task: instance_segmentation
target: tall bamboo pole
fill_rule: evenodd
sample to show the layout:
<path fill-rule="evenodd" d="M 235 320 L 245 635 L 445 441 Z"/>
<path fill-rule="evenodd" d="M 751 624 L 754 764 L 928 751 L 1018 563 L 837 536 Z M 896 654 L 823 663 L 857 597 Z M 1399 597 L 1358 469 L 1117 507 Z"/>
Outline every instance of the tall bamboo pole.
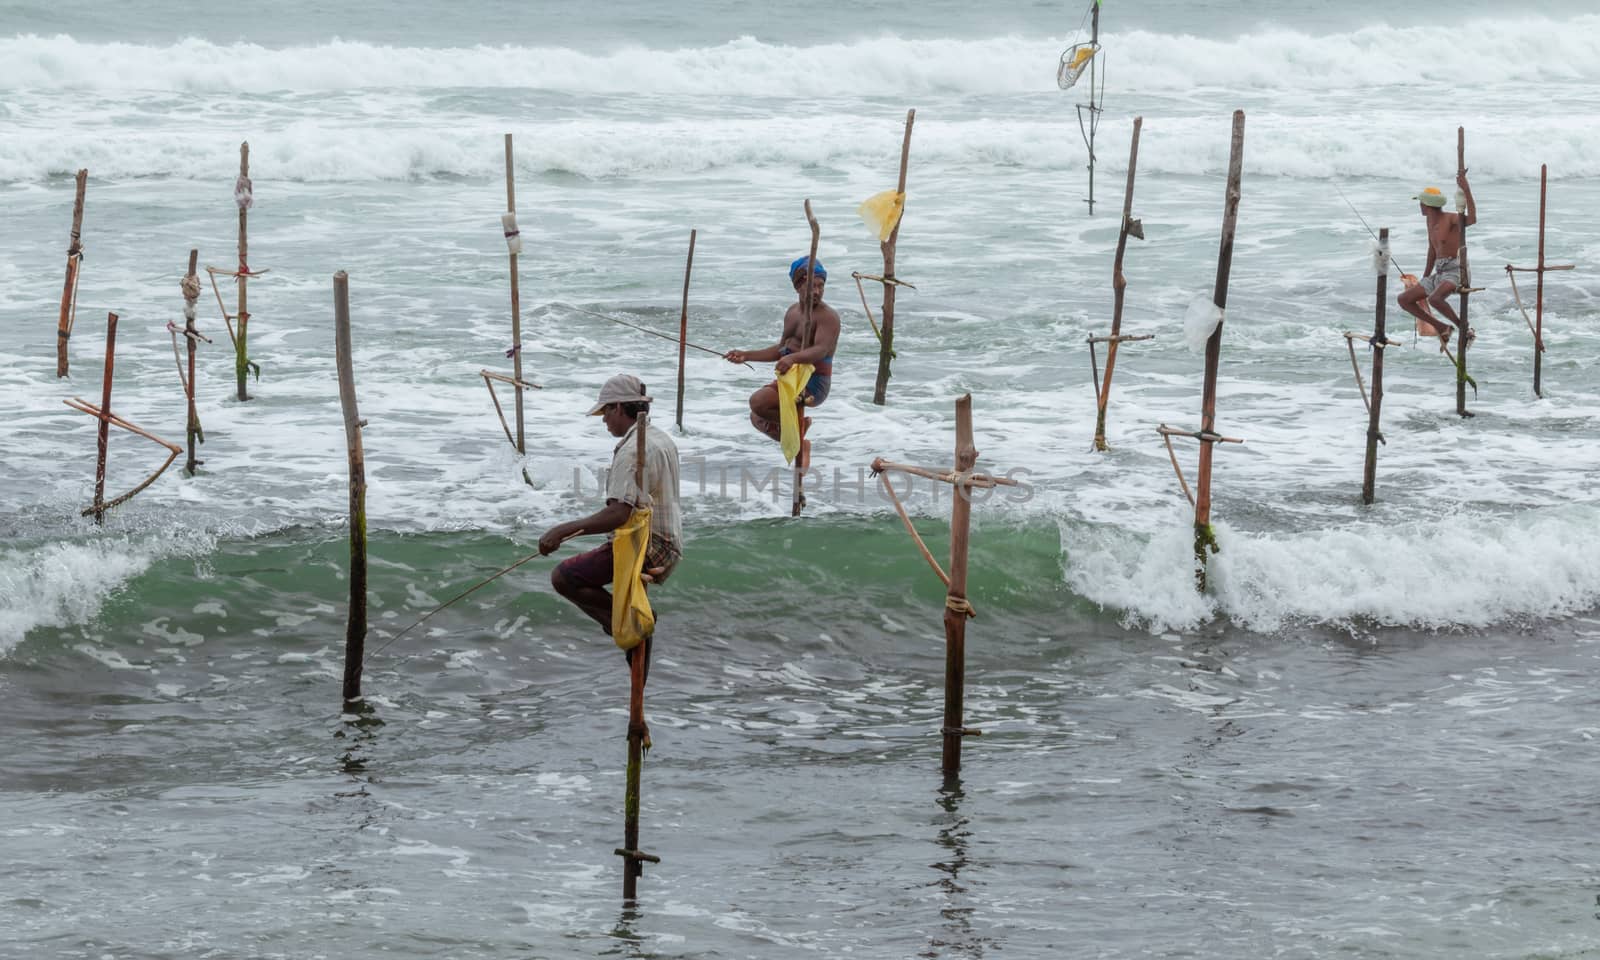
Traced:
<path fill-rule="evenodd" d="M 1545 258 L 1546 207 L 1547 191 L 1547 165 L 1541 164 L 1540 200 L 1535 322 L 1535 344 L 1533 386 L 1536 396 L 1542 398 L 1541 382 L 1543 345 L 1542 336 L 1542 297 L 1546 265 Z"/>
<path fill-rule="evenodd" d="M 1457 353 L 1456 405 L 1458 415 L 1464 418 L 1474 416 L 1466 407 L 1466 388 L 1468 380 L 1467 357 L 1471 328 L 1468 314 L 1471 284 L 1467 240 L 1467 227 L 1464 201 L 1458 207 L 1458 221 L 1460 232 L 1459 266 L 1460 270 L 1459 297 L 1459 314 L 1460 326 Z M 1464 127 L 1458 127 L 1458 176 L 1466 173 L 1464 159 Z"/>
<path fill-rule="evenodd" d="M 514 251 L 509 254 L 510 290 L 512 317 L 512 347 L 516 426 L 516 449 L 521 454 L 525 454 L 525 413 L 521 350 L 518 254 Z M 504 136 L 507 208 L 511 215 L 515 213 L 514 163 L 513 158 L 513 135 L 507 132 Z"/>
<path fill-rule="evenodd" d="M 1198 588 L 1204 591 L 1206 583 L 1207 548 L 1215 553 L 1217 546 L 1210 520 L 1213 445 L 1216 441 L 1215 425 L 1216 386 L 1224 321 L 1220 319 L 1206 344 L 1205 367 L 1194 527 L 1195 576 Z M 1236 109 L 1233 119 L 1228 180 L 1213 302 L 1219 311 L 1225 311 L 1241 187 L 1245 113 Z"/>
<path fill-rule="evenodd" d="M 247 328 L 249 317 L 247 306 L 248 258 L 248 213 L 253 197 L 253 191 L 249 177 L 249 147 L 247 141 L 240 144 L 240 173 L 235 193 L 238 207 L 238 221 L 237 330 L 235 339 L 237 399 L 243 401 L 250 399 L 247 390 L 248 361 L 247 338 Z"/>
<path fill-rule="evenodd" d="M 692 228 L 685 270 L 680 318 L 680 329 L 678 357 L 678 372 L 676 408 L 676 424 L 679 431 L 683 431 L 683 416 L 686 368 L 687 330 L 687 305 L 697 231 Z"/>
<path fill-rule="evenodd" d="M 1101 451 L 1108 449 L 1105 437 L 1105 426 L 1111 381 L 1120 339 L 1120 329 L 1127 282 L 1122 270 L 1129 233 L 1139 141 L 1142 124 L 1142 115 L 1134 118 L 1121 228 L 1114 261 L 1113 279 L 1114 303 L 1112 326 L 1102 386 L 1098 391 L 1096 428 L 1094 440 L 1095 449 Z M 1096 20 L 1098 16 L 1098 3 L 1095 8 Z M 1091 184 L 1091 214 L 1092 210 L 1092 188 Z"/>
<path fill-rule="evenodd" d="M 897 287 L 895 280 L 895 263 L 898 232 L 904 216 L 903 199 L 900 214 L 887 240 L 880 242 L 884 263 L 882 317 L 880 353 L 872 402 L 878 405 L 885 405 L 887 384 L 890 374 L 890 362 L 893 351 L 893 326 Z M 903 197 L 906 189 L 909 149 L 916 110 L 909 109 L 906 118 L 896 192 Z"/>
<path fill-rule="evenodd" d="M 1090 74 L 1089 97 L 1090 119 L 1087 141 L 1089 158 L 1088 167 L 1088 212 L 1092 217 L 1094 204 L 1094 178 L 1096 157 L 1094 147 L 1098 123 L 1098 113 L 1100 109 L 1096 99 L 1096 84 L 1098 52 L 1090 60 Z M 1097 48 L 1100 7 L 1099 0 L 1094 0 L 1092 7 L 1092 42 Z M 1103 94 L 1099 102 L 1103 102 Z"/>
<path fill-rule="evenodd" d="M 80 266 L 82 261 L 81 228 L 86 191 L 87 169 L 77 170 L 72 226 L 67 254 L 66 274 L 60 308 L 58 323 L 57 360 L 57 377 L 62 378 L 68 376 L 69 361 L 68 344 L 75 318 L 75 305 Z"/>
<path fill-rule="evenodd" d="M 354 384 L 349 310 L 348 280 L 346 272 L 342 270 L 333 275 L 336 360 L 341 404 L 347 441 L 350 544 L 350 586 L 342 692 L 346 703 L 360 698 L 365 639 L 367 631 L 367 528 L 365 506 L 364 454 L 361 430 L 365 423 L 360 418 Z"/>
<path fill-rule="evenodd" d="M 1377 448 L 1381 439 L 1380 415 L 1383 392 L 1383 367 L 1386 338 L 1386 290 L 1389 248 L 1388 244 L 1389 230 L 1386 226 L 1379 231 L 1379 262 L 1376 280 L 1375 324 L 1372 336 L 1372 383 L 1363 475 L 1362 497 L 1364 504 L 1374 503 Z"/>
<path fill-rule="evenodd" d="M 627 766 L 625 789 L 625 810 L 624 849 L 615 852 L 624 857 L 623 896 L 625 901 L 636 900 L 637 882 L 645 861 L 659 862 L 658 858 L 642 853 L 639 842 L 639 817 L 641 802 L 641 787 L 645 732 L 643 697 L 651 638 L 647 638 L 634 649 L 634 655 L 629 659 L 630 681 Z M 648 414 L 640 413 L 636 423 L 635 488 L 642 493 L 646 490 L 644 482 L 644 465 L 646 461 L 646 434 L 648 427 Z"/>
<path fill-rule="evenodd" d="M 97 524 L 103 524 L 104 513 L 107 508 L 104 498 L 105 475 L 108 456 L 109 427 L 112 414 L 111 401 L 114 370 L 115 345 L 118 314 L 110 312 L 107 319 L 102 400 L 98 419 L 96 475 L 92 510 Z"/>
<path fill-rule="evenodd" d="M 948 775 L 960 770 L 962 740 L 966 733 L 964 725 L 964 652 L 967 599 L 968 552 L 972 489 L 968 475 L 973 470 L 978 453 L 975 447 L 971 413 L 971 394 L 965 394 L 956 403 L 955 471 L 960 480 L 954 485 L 951 518 L 950 578 L 944 615 L 946 651 L 945 699 L 942 730 L 942 770 Z"/>
<path fill-rule="evenodd" d="M 182 285 L 185 302 L 184 311 L 188 361 L 187 390 L 187 418 L 186 435 L 188 455 L 184 471 L 190 476 L 194 476 L 201 461 L 197 459 L 196 442 L 205 442 L 196 407 L 196 359 L 198 332 L 196 326 L 197 303 L 200 292 L 197 270 L 198 250 L 191 248 L 186 275 Z"/>

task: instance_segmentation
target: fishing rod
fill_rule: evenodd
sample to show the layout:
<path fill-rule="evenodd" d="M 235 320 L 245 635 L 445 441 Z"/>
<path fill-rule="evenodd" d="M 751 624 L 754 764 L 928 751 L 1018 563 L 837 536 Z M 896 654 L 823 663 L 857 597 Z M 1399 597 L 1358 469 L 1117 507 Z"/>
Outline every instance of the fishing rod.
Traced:
<path fill-rule="evenodd" d="M 501 570 L 456 596 L 434 608 L 392 637 L 381 646 L 370 652 L 363 659 L 363 666 L 372 657 L 380 653 L 400 638 L 438 613 L 461 600 L 504 575 L 541 556 L 541 553 L 536 551 Z"/>
<path fill-rule="evenodd" d="M 1359 211 L 1335 182 L 1333 186 L 1335 190 L 1355 214 L 1374 241 L 1382 247 L 1382 242 Z M 1406 273 L 1396 262 L 1392 255 L 1385 253 L 1386 259 L 1403 277 Z"/>
<path fill-rule="evenodd" d="M 631 323 L 609 315 L 589 310 L 571 304 L 558 302 L 552 304 L 597 318 L 607 320 L 675 343 L 679 343 L 679 338 L 647 327 Z M 689 347 L 719 357 L 725 357 L 725 353 L 684 340 L 684 344 Z M 743 364 L 753 370 L 753 366 L 747 362 Z"/>

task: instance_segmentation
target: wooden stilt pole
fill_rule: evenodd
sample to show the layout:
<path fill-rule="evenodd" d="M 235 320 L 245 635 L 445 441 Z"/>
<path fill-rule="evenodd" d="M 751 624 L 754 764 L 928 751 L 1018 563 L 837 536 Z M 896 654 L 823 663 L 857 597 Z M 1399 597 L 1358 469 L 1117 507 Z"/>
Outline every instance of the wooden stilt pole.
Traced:
<path fill-rule="evenodd" d="M 893 327 L 897 288 L 895 281 L 895 263 L 898 232 L 904 216 L 904 206 L 888 239 L 880 243 L 884 262 L 883 279 L 882 327 L 880 341 L 880 354 L 874 389 L 873 402 L 877 405 L 885 405 L 887 384 L 890 376 L 890 364 L 893 353 Z M 906 188 L 909 148 L 916 110 L 912 109 L 907 111 L 896 192 L 903 196 Z"/>
<path fill-rule="evenodd" d="M 367 530 L 365 504 L 364 452 L 361 431 L 366 423 L 359 416 L 353 373 L 347 273 L 340 271 L 333 275 L 336 360 L 341 404 L 346 434 L 349 476 L 350 586 L 342 692 L 345 703 L 360 699 L 365 640 L 367 632 Z"/>
<path fill-rule="evenodd" d="M 1369 416 L 1363 474 L 1362 499 L 1365 504 L 1373 504 L 1375 495 L 1375 475 L 1378 443 L 1383 439 L 1380 428 L 1381 403 L 1383 396 L 1383 367 L 1386 338 L 1386 288 L 1389 253 L 1388 239 L 1389 231 L 1386 227 L 1380 229 L 1376 285 L 1375 324 L 1371 341 L 1372 363 L 1372 386 L 1369 403 Z"/>
<path fill-rule="evenodd" d="M 1094 204 L 1094 179 L 1096 156 L 1094 147 L 1099 117 L 1102 110 L 1104 79 L 1100 79 L 1100 92 L 1097 98 L 1096 90 L 1097 70 L 1099 57 L 1098 52 L 1090 61 L 1089 102 L 1087 106 L 1089 118 L 1085 139 L 1088 151 L 1088 212 L 1092 217 Z M 1098 49 L 1098 31 L 1100 8 L 1099 0 L 1094 0 L 1092 7 L 1092 42 Z M 1083 127 L 1082 114 L 1084 107 L 1079 106 L 1080 129 Z"/>
<path fill-rule="evenodd" d="M 1216 552 L 1218 548 L 1210 520 L 1212 495 L 1211 480 L 1216 414 L 1216 383 L 1220 358 L 1220 348 L 1224 322 L 1220 319 L 1206 344 L 1199 459 L 1197 475 L 1194 528 L 1195 577 L 1198 588 L 1203 591 L 1206 585 L 1207 551 Z M 1245 115 L 1242 110 L 1236 110 L 1233 119 L 1230 159 L 1224 214 L 1213 302 L 1219 311 L 1225 311 L 1241 188 Z"/>
<path fill-rule="evenodd" d="M 1471 328 L 1468 312 L 1471 282 L 1467 238 L 1467 229 L 1464 201 L 1458 203 L 1458 217 L 1461 247 L 1459 253 L 1460 278 L 1459 289 L 1459 314 L 1460 324 L 1456 360 L 1457 371 L 1456 388 L 1456 406 L 1458 415 L 1464 418 L 1474 416 L 1466 407 L 1466 389 L 1469 379 L 1467 359 Z M 1464 175 L 1466 171 L 1464 160 L 1464 127 L 1458 127 L 1458 175 Z"/>
<path fill-rule="evenodd" d="M 104 498 L 105 478 L 108 455 L 109 428 L 112 415 L 111 401 L 114 371 L 116 329 L 118 321 L 118 314 L 108 312 L 103 377 L 102 402 L 99 409 L 101 414 L 98 418 L 96 473 L 92 512 L 97 524 L 102 524 L 107 505 Z"/>
<path fill-rule="evenodd" d="M 949 776 L 960 771 L 962 737 L 980 735 L 981 731 L 964 726 L 965 620 L 977 616 L 966 596 L 972 490 L 1017 485 L 1014 480 L 974 472 L 977 456 L 971 414 L 971 394 L 960 396 L 956 403 L 956 437 L 954 469 L 938 470 L 895 463 L 877 457 L 870 468 L 875 476 L 896 472 L 952 484 L 954 491 L 951 519 L 950 567 L 948 574 L 940 568 L 917 534 L 885 475 L 881 479 L 907 530 L 923 556 L 947 588 L 943 621 L 946 637 L 945 699 L 941 734 L 941 769 Z"/>
<path fill-rule="evenodd" d="M 659 857 L 643 852 L 639 842 L 639 817 L 641 802 L 642 767 L 647 729 L 644 717 L 644 690 L 652 639 L 648 637 L 632 650 L 629 658 L 630 681 L 627 765 L 625 789 L 625 803 L 624 846 L 613 851 L 624 860 L 623 895 L 625 901 L 635 901 L 637 894 L 637 881 L 642 872 L 644 862 L 660 863 Z M 648 428 L 648 414 L 640 413 L 636 424 L 635 488 L 645 492 L 644 465 L 646 461 L 646 432 Z"/>
<path fill-rule="evenodd" d="M 1108 449 L 1105 437 L 1105 426 L 1112 376 L 1121 335 L 1120 329 L 1127 282 L 1122 270 L 1127 241 L 1132 229 L 1142 238 L 1142 226 L 1131 219 L 1131 212 L 1142 116 L 1134 117 L 1122 220 L 1114 262 L 1113 279 L 1114 303 L 1111 333 L 1107 348 L 1107 360 L 1102 383 L 1097 391 L 1097 417 L 1094 444 L 1095 450 L 1104 451 Z M 1091 178 L 1091 214 L 1092 210 L 1092 182 Z M 1098 4 L 1094 14 L 1098 19 Z"/>
<path fill-rule="evenodd" d="M 247 390 L 247 378 L 249 370 L 247 343 L 247 327 L 250 315 L 247 308 L 247 283 L 249 278 L 248 257 L 248 212 L 253 203 L 253 189 L 249 174 L 249 142 L 242 142 L 240 149 L 240 174 L 234 191 L 238 210 L 238 252 L 236 333 L 235 338 L 237 399 L 242 402 L 250 399 Z"/>
<path fill-rule="evenodd" d="M 1536 282 L 1535 340 L 1533 387 L 1536 396 L 1542 398 L 1542 356 L 1544 349 L 1542 338 L 1542 298 L 1546 266 L 1545 257 L 1546 210 L 1547 188 L 1547 165 L 1541 164 L 1538 250 Z"/>
<path fill-rule="evenodd" d="M 66 274 L 59 312 L 57 350 L 57 378 L 67 377 L 69 372 L 68 343 L 75 320 L 76 297 L 82 258 L 81 229 L 86 190 L 87 169 L 77 170 L 72 226 L 67 254 Z"/>
<path fill-rule="evenodd" d="M 512 318 L 512 351 L 515 398 L 516 440 L 515 446 L 519 454 L 525 454 L 525 413 L 521 350 L 519 277 L 517 243 L 509 254 L 510 290 Z M 515 203 L 513 144 L 512 134 L 504 134 L 507 211 L 514 216 L 516 210 Z"/>
<path fill-rule="evenodd" d="M 812 346 L 814 335 L 812 316 L 811 273 L 816 263 L 820 234 L 819 224 L 814 216 L 809 198 L 804 201 L 804 210 L 811 236 L 807 265 L 807 280 L 802 297 L 803 321 L 800 349 L 804 350 Z M 806 502 L 804 494 L 804 479 L 810 462 L 810 443 L 807 435 L 809 429 L 803 390 L 798 402 L 797 419 L 799 425 L 801 441 L 801 448 L 794 461 L 794 478 L 791 516 L 799 516 Z"/>
<path fill-rule="evenodd" d="M 680 318 L 680 329 L 678 359 L 678 384 L 676 404 L 676 425 L 679 431 L 683 431 L 683 415 L 686 369 L 687 331 L 687 305 L 697 231 L 692 228 L 685 270 Z"/>
<path fill-rule="evenodd" d="M 197 303 L 200 292 L 200 287 L 197 275 L 198 249 L 190 249 L 188 268 L 182 286 L 184 299 L 185 337 L 187 345 L 188 371 L 186 384 L 187 402 L 187 418 L 186 435 L 188 455 L 184 472 L 193 477 L 202 461 L 197 460 L 196 444 L 205 442 L 196 407 L 196 355 L 199 336 L 196 326 Z"/>
<path fill-rule="evenodd" d="M 951 517 L 950 578 L 943 620 L 946 639 L 945 699 L 942 730 L 941 768 L 947 775 L 958 772 L 961 765 L 962 738 L 969 732 L 964 725 L 965 628 L 968 608 L 966 597 L 972 488 L 970 482 L 959 479 L 955 482 Z M 955 472 L 960 479 L 972 472 L 977 458 L 971 415 L 971 394 L 965 394 L 956 403 Z"/>

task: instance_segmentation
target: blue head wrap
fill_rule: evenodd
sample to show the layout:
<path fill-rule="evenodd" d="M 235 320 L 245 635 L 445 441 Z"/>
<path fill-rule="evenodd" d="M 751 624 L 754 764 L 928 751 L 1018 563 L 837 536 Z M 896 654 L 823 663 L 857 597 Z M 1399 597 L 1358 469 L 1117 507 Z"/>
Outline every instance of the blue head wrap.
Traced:
<path fill-rule="evenodd" d="M 789 269 L 789 276 L 791 283 L 795 281 L 797 274 L 808 267 L 809 256 L 801 256 L 793 261 Z M 814 273 L 816 277 L 826 280 L 827 272 L 823 264 L 819 261 L 814 261 Z"/>

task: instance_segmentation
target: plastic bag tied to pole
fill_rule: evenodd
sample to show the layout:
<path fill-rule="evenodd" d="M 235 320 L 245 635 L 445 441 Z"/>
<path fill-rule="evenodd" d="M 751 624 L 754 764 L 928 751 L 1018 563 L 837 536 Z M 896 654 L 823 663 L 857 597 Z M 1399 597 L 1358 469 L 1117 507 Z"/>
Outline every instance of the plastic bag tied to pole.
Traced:
<path fill-rule="evenodd" d="M 814 371 L 814 365 L 797 363 L 776 379 L 779 398 L 780 428 L 780 443 L 786 462 L 792 463 L 801 448 L 802 440 L 800 435 L 799 404 L 802 393 Z"/>
<path fill-rule="evenodd" d="M 523 246 L 514 211 L 508 211 L 501 216 L 504 234 L 510 254 L 517 255 L 522 254 Z"/>
<path fill-rule="evenodd" d="M 655 619 L 641 576 L 650 536 L 651 508 L 636 507 L 626 522 L 614 531 L 613 544 L 612 638 L 620 649 L 631 650 L 653 634 Z"/>
<path fill-rule="evenodd" d="M 1224 318 L 1224 310 L 1218 307 L 1207 297 L 1200 297 L 1192 301 L 1187 310 L 1184 321 L 1184 334 L 1186 343 L 1191 351 L 1198 354 L 1204 353 L 1208 341 Z"/>
<path fill-rule="evenodd" d="M 877 235 L 881 243 L 887 241 L 899 222 L 904 211 L 905 193 L 894 190 L 887 190 L 869 197 L 858 206 L 857 213 Z"/>

